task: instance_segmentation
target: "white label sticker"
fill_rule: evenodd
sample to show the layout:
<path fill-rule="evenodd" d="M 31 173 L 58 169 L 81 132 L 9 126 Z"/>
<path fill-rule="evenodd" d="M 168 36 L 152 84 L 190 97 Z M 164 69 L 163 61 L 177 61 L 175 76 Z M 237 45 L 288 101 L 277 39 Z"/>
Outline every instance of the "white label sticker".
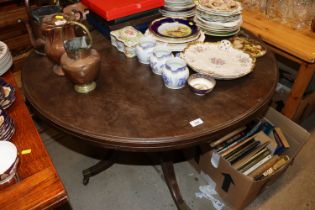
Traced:
<path fill-rule="evenodd" d="M 199 126 L 197 125 L 203 124 L 203 120 L 199 118 L 197 119 L 196 119 L 190 122 L 191 126 L 194 127 Z"/>
<path fill-rule="evenodd" d="M 56 27 L 57 26 L 63 25 L 68 21 L 64 20 L 59 20 L 55 22 Z"/>
<path fill-rule="evenodd" d="M 213 167 L 218 168 L 219 162 L 220 160 L 220 156 L 217 152 L 213 151 L 211 159 L 211 163 Z"/>

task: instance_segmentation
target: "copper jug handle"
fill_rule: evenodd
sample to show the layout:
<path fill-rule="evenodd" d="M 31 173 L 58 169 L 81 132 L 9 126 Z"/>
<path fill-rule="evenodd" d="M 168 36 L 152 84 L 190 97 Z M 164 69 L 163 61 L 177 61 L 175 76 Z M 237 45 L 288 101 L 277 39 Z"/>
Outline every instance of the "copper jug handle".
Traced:
<path fill-rule="evenodd" d="M 92 36 L 90 32 L 87 28 L 86 26 L 81 23 L 74 21 L 68 21 L 67 24 L 77 25 L 78 26 L 82 28 L 86 33 L 90 41 L 89 44 L 88 48 L 91 48 L 93 44 L 93 41 Z"/>

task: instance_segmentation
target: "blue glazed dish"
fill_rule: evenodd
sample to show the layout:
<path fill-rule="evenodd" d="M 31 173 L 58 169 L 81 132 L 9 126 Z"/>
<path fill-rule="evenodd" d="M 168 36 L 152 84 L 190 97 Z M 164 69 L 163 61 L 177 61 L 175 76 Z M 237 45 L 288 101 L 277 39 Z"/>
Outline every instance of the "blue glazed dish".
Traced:
<path fill-rule="evenodd" d="M 149 27 L 150 32 L 157 36 L 164 38 L 177 38 L 182 39 L 191 37 L 198 36 L 199 32 L 200 32 L 198 27 L 197 27 L 196 23 L 190 20 L 183 19 L 179 18 L 170 18 L 166 17 L 168 18 L 163 18 L 153 21 Z"/>

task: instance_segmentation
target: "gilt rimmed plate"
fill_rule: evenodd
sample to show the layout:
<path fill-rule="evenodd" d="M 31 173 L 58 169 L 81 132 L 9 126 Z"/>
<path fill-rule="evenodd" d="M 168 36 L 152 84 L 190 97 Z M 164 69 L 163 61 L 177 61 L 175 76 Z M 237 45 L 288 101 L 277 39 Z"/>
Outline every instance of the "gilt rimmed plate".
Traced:
<path fill-rule="evenodd" d="M 230 4 L 227 2 L 223 2 L 219 3 L 211 2 L 211 0 L 208 0 L 208 4 L 207 2 L 199 2 L 198 7 L 205 11 L 207 11 L 211 13 L 214 13 L 224 15 L 240 13 L 242 9 L 241 3 L 236 1 L 231 0 L 230 3 L 232 4 Z"/>
<path fill-rule="evenodd" d="M 237 36 L 236 37 L 232 37 L 230 40 L 234 48 L 242 50 L 247 53 L 256 58 L 260 57 L 266 54 L 267 51 L 265 47 L 258 41 L 254 39 L 249 38 L 245 37 Z"/>
<path fill-rule="evenodd" d="M 15 95 L 15 90 L 13 86 L 1 78 L 0 79 L 0 84 L 1 88 L 3 88 L 4 93 L 4 97 L 1 101 L 0 99 L 0 107 L 4 109 L 6 109 L 10 107 L 14 102 L 16 98 Z"/>
<path fill-rule="evenodd" d="M 187 11 L 183 12 L 183 11 L 181 12 L 177 12 L 169 11 L 161 9 L 158 11 L 163 15 L 161 16 L 172 18 L 180 18 L 185 19 L 195 16 L 195 9 L 194 9 Z"/>
<path fill-rule="evenodd" d="M 161 18 L 154 21 L 150 24 L 149 28 L 150 32 L 157 36 L 165 38 L 179 39 L 183 39 L 198 36 L 199 30 L 199 29 L 195 23 L 195 22 L 189 20 L 178 18 L 169 18 L 165 17 L 167 18 Z"/>
<path fill-rule="evenodd" d="M 242 10 L 241 8 L 239 9 L 232 10 L 228 11 L 222 11 L 208 8 L 204 6 L 200 5 L 196 6 L 197 10 L 202 11 L 209 14 L 213 15 L 226 16 L 231 16 L 241 14 Z"/>
<path fill-rule="evenodd" d="M 165 45 L 173 52 L 181 52 L 187 47 L 189 43 L 196 42 L 204 42 L 205 38 L 206 38 L 204 33 L 202 32 L 200 32 L 200 36 L 197 37 L 197 39 L 187 43 L 169 43 L 161 41 L 148 30 L 145 32 L 145 36 L 148 36 L 154 38 L 157 42 L 157 43 L 161 45 Z"/>
<path fill-rule="evenodd" d="M 221 42 L 209 43 L 211 42 L 199 43 L 192 43 L 183 51 L 182 56 L 183 58 L 190 67 L 197 72 L 207 74 L 217 79 L 223 79 L 227 80 L 239 78 L 244 76 L 252 72 L 255 66 L 255 58 L 244 52 L 240 50 L 233 48 L 231 42 L 227 40 L 222 40 Z"/>

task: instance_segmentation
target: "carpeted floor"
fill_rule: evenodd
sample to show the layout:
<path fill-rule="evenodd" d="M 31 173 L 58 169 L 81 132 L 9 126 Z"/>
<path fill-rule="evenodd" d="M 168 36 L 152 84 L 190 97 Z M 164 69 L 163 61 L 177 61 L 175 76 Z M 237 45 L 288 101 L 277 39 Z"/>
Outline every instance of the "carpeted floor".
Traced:
<path fill-rule="evenodd" d="M 77 139 L 64 134 L 53 128 L 41 121 L 37 123 L 42 138 L 51 157 L 64 184 L 69 195 L 69 203 L 59 208 L 62 210 L 68 209 L 81 210 L 101 210 L 105 209 L 114 210 L 175 210 L 176 208 L 166 185 L 159 164 L 153 165 L 145 163 L 146 156 L 141 155 L 133 155 L 124 153 L 118 163 L 113 166 L 106 171 L 92 178 L 87 186 L 83 186 L 81 171 L 97 162 L 98 158 L 104 152 L 85 144 Z M 282 177 L 277 180 L 272 186 L 267 189 L 253 202 L 246 209 L 277 210 L 285 209 L 290 210 L 315 209 L 315 165 L 313 162 L 313 151 L 315 151 L 315 113 L 303 123 L 303 126 L 311 132 L 313 137 L 305 146 L 292 165 Z M 175 164 L 176 175 L 184 198 L 192 210 L 208 210 L 215 209 L 209 199 L 196 197 L 195 193 L 199 192 L 199 187 L 208 183 L 192 168 L 188 162 L 180 162 Z M 225 205 L 223 210 L 231 209 Z M 215 198 L 221 199 L 217 195 Z M 142 164 L 138 165 L 140 161 Z"/>

